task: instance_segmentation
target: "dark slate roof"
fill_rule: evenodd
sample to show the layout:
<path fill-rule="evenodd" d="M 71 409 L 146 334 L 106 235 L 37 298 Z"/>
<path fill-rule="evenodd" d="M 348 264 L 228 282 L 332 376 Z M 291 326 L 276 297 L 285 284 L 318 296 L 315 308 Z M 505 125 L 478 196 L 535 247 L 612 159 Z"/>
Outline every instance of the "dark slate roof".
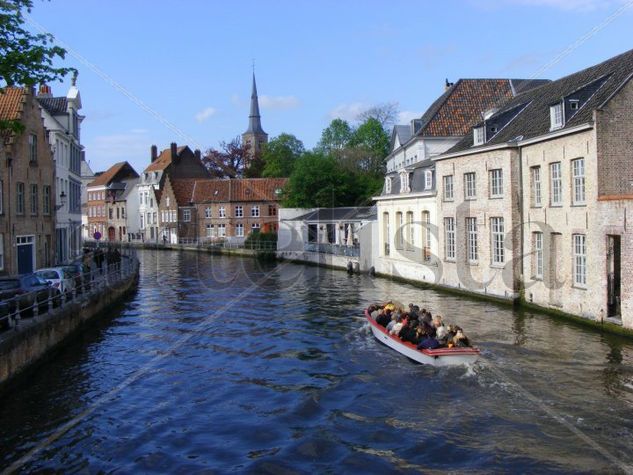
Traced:
<path fill-rule="evenodd" d="M 350 207 L 328 208 L 319 208 L 316 210 L 292 219 L 294 221 L 316 221 L 320 222 L 331 221 L 351 221 L 376 219 L 377 215 L 376 206 L 372 207 Z"/>
<path fill-rule="evenodd" d="M 42 107 L 47 110 L 50 114 L 54 115 L 67 114 L 67 97 L 38 97 L 37 99 Z"/>
<path fill-rule="evenodd" d="M 572 97 L 580 100 L 579 110 L 566 109 L 566 119 L 563 127 L 557 130 L 564 130 L 592 121 L 594 110 L 598 109 L 616 93 L 633 75 L 633 49 L 606 61 L 518 95 L 502 107 L 497 113 L 490 117 L 487 122 L 499 119 L 502 114 L 506 114 L 511 109 L 517 109 L 518 113 L 482 146 L 507 143 L 520 137 L 527 139 L 550 133 L 550 106 Z M 469 133 L 446 153 L 458 152 L 473 148 L 473 134 Z"/>
<path fill-rule="evenodd" d="M 425 172 L 429 169 L 433 170 L 436 164 L 429 159 L 417 163 L 412 166 L 405 168 L 410 174 L 409 184 L 410 188 L 410 193 L 418 193 L 426 191 L 434 191 L 435 189 L 435 183 L 433 183 L 433 188 L 430 190 L 425 190 Z M 399 195 L 401 191 L 400 175 L 399 172 L 391 172 L 386 175 L 386 177 L 392 178 L 391 193 L 385 193 L 385 188 L 383 184 L 383 190 L 380 196 L 386 196 Z"/>
<path fill-rule="evenodd" d="M 397 136 L 400 144 L 402 145 L 408 142 L 412 136 L 411 125 L 395 125 L 393 131 L 394 138 Z M 393 147 L 393 141 L 392 144 Z"/>

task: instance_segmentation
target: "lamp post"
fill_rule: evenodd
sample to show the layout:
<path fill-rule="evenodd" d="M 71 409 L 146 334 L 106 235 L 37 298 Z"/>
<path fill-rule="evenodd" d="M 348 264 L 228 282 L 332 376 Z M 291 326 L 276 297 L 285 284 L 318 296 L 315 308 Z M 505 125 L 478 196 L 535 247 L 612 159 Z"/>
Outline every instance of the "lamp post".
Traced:
<path fill-rule="evenodd" d="M 59 197 L 60 201 L 60 203 L 55 206 L 55 209 L 56 211 L 60 209 L 65 206 L 66 202 L 66 195 L 64 191 L 62 191 Z"/>

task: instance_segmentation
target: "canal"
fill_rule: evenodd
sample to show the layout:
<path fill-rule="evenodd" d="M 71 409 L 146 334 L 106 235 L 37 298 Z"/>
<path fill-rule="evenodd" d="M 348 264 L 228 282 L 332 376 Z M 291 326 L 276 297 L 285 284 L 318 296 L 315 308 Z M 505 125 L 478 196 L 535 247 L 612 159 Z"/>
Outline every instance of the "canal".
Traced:
<path fill-rule="evenodd" d="M 135 295 L 45 363 L 0 400 L 0 467 L 25 473 L 37 471 L 143 473 L 253 472 L 262 473 L 298 473 L 471 472 L 574 473 L 625 472 L 633 467 L 633 343 L 620 337 L 604 335 L 544 316 L 379 279 L 287 263 L 263 264 L 254 260 L 189 253 L 140 251 L 141 271 L 139 288 Z M 482 350 L 483 358 L 473 368 L 436 368 L 415 364 L 375 341 L 361 315 L 367 304 L 389 298 L 416 303 L 462 326 Z"/>

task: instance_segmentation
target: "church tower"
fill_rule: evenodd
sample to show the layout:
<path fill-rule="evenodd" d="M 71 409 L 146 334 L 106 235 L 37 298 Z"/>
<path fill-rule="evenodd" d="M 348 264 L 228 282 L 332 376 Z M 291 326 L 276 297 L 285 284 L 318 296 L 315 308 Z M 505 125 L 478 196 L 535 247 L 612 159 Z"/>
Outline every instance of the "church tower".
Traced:
<path fill-rule="evenodd" d="M 249 155 L 251 159 L 256 155 L 260 153 L 263 145 L 268 142 L 268 134 L 262 129 L 258 101 L 255 77 L 255 75 L 253 71 L 252 88 L 248 129 L 242 134 L 242 143 L 250 146 Z"/>

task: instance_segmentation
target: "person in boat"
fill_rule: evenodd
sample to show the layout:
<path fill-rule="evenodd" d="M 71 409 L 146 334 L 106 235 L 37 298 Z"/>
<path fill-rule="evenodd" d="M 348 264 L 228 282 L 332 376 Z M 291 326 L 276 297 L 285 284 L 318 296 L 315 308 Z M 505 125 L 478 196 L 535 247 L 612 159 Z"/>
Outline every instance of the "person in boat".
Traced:
<path fill-rule="evenodd" d="M 381 313 L 382 309 L 379 305 L 373 304 L 375 305 L 370 305 L 368 308 L 368 312 L 373 319 L 376 320 L 376 319 L 380 313 Z"/>
<path fill-rule="evenodd" d="M 389 310 L 382 310 L 376 318 L 375 321 L 380 325 L 384 327 L 388 327 L 387 326 L 391 320 L 391 316 L 392 312 Z"/>
<path fill-rule="evenodd" d="M 417 331 L 419 326 L 419 322 L 417 320 L 413 319 L 408 321 L 408 323 L 400 332 L 400 339 L 406 342 L 409 342 L 415 345 L 419 344 L 419 339 L 417 335 Z"/>
<path fill-rule="evenodd" d="M 435 337 L 440 343 L 445 345 L 447 341 L 448 335 L 448 329 L 443 323 L 441 315 L 436 315 L 433 320 L 433 325 L 435 329 Z"/>
<path fill-rule="evenodd" d="M 390 334 L 395 336 L 399 336 L 400 332 L 404 326 L 408 324 L 408 318 L 407 314 L 401 314 L 396 323 L 392 328 L 390 332 Z"/>
<path fill-rule="evenodd" d="M 452 339 L 454 347 L 470 347 L 470 343 L 468 338 L 465 335 L 460 327 L 456 327 L 456 332 Z"/>
<path fill-rule="evenodd" d="M 396 312 L 391 312 L 391 318 L 389 322 L 386 327 L 387 332 L 391 332 L 391 331 L 397 322 L 398 318 L 398 314 L 397 316 Z"/>
<path fill-rule="evenodd" d="M 427 334 L 427 335 L 423 336 L 420 342 L 417 346 L 417 349 L 436 349 L 440 347 L 441 346 L 438 340 L 434 337 Z"/>

